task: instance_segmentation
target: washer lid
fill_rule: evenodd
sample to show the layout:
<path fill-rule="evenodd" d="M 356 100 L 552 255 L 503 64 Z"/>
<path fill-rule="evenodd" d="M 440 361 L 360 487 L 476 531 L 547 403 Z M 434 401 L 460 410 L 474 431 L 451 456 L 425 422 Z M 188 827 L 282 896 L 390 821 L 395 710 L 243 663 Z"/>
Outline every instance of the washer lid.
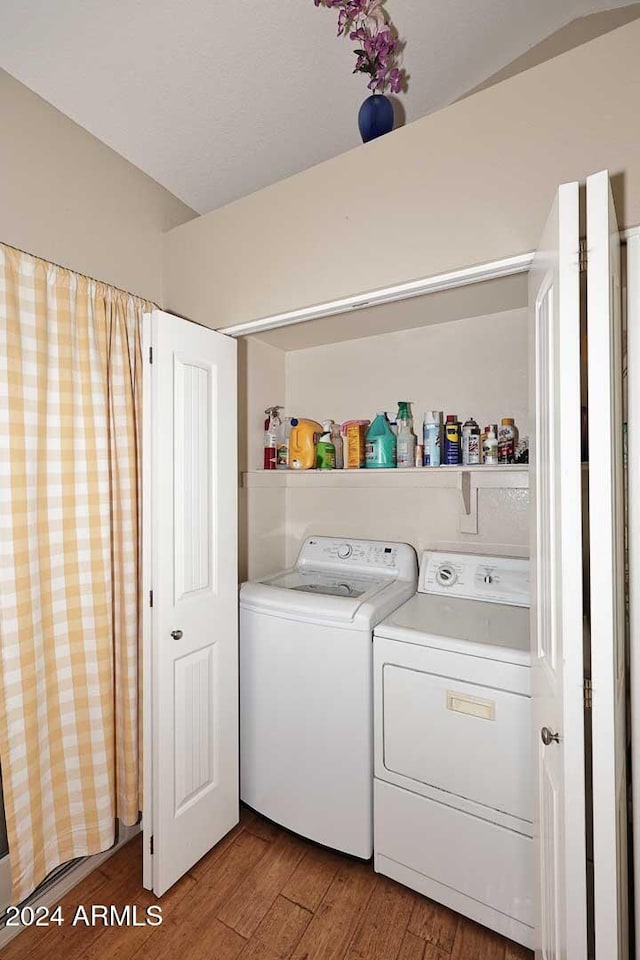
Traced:
<path fill-rule="evenodd" d="M 370 595 L 383 585 L 388 582 L 388 578 L 357 576 L 350 574 L 347 570 L 332 572 L 296 568 L 260 581 L 273 587 L 278 587 L 315 595 L 352 598 L 359 598 Z"/>
<path fill-rule="evenodd" d="M 417 594 L 374 628 L 376 636 L 422 645 L 467 655 L 530 666 L 529 612 L 527 608 L 495 603 L 445 597 L 433 594 Z"/>
<path fill-rule="evenodd" d="M 364 615 L 367 620 L 373 618 L 371 626 L 381 618 L 374 613 L 382 606 L 385 610 L 392 609 L 386 605 L 387 595 L 394 595 L 395 588 L 404 587 L 395 605 L 406 598 L 408 590 L 412 590 L 414 586 L 393 579 L 356 576 L 341 576 L 337 572 L 304 570 L 294 568 L 263 579 L 242 584 L 240 591 L 240 603 L 242 607 L 275 616 L 282 616 L 310 622 L 353 624 Z"/>

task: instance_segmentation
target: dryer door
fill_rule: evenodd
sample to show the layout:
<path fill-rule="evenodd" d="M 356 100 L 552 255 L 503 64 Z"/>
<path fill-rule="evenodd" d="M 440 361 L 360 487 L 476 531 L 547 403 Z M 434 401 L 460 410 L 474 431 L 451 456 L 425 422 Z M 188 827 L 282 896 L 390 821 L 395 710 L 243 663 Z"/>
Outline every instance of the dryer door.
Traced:
<path fill-rule="evenodd" d="M 410 790 L 420 783 L 443 793 L 479 804 L 486 818 L 493 819 L 497 810 L 523 821 L 521 829 L 529 834 L 533 818 L 531 765 L 530 710 L 527 668 L 501 664 L 432 648 L 400 643 L 376 637 L 376 679 L 380 686 L 381 770 L 376 773 L 386 779 L 407 778 Z"/>

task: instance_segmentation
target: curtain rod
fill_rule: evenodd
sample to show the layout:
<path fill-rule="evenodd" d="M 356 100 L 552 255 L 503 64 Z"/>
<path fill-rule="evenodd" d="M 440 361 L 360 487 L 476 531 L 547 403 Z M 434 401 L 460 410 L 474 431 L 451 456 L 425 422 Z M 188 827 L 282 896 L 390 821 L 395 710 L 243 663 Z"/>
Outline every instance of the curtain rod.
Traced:
<path fill-rule="evenodd" d="M 17 252 L 55 267 L 69 272 L 93 282 L 108 286 L 117 291 L 126 295 L 150 304 L 156 309 L 162 309 L 156 302 L 120 287 L 107 281 L 98 279 L 87 274 L 76 270 L 72 268 L 24 250 L 4 241 L 0 241 L 1 245 Z"/>

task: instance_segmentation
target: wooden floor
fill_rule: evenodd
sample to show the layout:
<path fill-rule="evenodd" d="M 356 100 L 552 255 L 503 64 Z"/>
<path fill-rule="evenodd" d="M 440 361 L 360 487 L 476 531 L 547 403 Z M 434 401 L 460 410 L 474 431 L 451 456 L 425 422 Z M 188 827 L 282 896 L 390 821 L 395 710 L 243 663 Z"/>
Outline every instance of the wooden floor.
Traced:
<path fill-rule="evenodd" d="M 141 839 L 135 838 L 61 900 L 65 926 L 25 930 L 1 952 L 2 960 L 218 960 L 488 960 L 527 960 L 533 953 L 373 872 L 372 867 L 317 847 L 298 838 L 245 810 L 238 826 L 159 901 L 141 888 Z M 164 919 L 161 926 L 119 927 L 70 926 L 69 921 L 78 906 L 137 904 L 139 918 L 149 905 L 160 902 Z"/>

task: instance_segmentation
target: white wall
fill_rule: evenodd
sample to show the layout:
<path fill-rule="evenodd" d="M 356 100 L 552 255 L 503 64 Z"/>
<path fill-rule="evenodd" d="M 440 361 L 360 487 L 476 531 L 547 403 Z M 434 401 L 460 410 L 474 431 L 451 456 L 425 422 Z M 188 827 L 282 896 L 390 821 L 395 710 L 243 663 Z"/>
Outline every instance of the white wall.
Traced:
<path fill-rule="evenodd" d="M 527 310 L 519 309 L 495 315 L 468 319 L 373 337 L 289 352 L 286 357 L 287 376 L 286 415 L 325 419 L 372 418 L 377 410 L 395 410 L 400 399 L 412 400 L 417 423 L 426 408 L 457 414 L 463 420 L 473 415 L 481 426 L 505 416 L 514 416 L 523 436 L 528 432 L 528 355 Z M 486 543 L 493 549 L 527 548 L 529 535 L 528 492 L 520 490 L 480 490 L 479 495 L 479 531 L 477 535 L 458 533 L 459 500 L 455 490 L 429 489 L 307 489 L 298 484 L 286 491 L 286 565 L 293 562 L 303 538 L 312 534 L 407 541 L 420 550 L 438 543 L 458 543 L 471 547 Z"/>

